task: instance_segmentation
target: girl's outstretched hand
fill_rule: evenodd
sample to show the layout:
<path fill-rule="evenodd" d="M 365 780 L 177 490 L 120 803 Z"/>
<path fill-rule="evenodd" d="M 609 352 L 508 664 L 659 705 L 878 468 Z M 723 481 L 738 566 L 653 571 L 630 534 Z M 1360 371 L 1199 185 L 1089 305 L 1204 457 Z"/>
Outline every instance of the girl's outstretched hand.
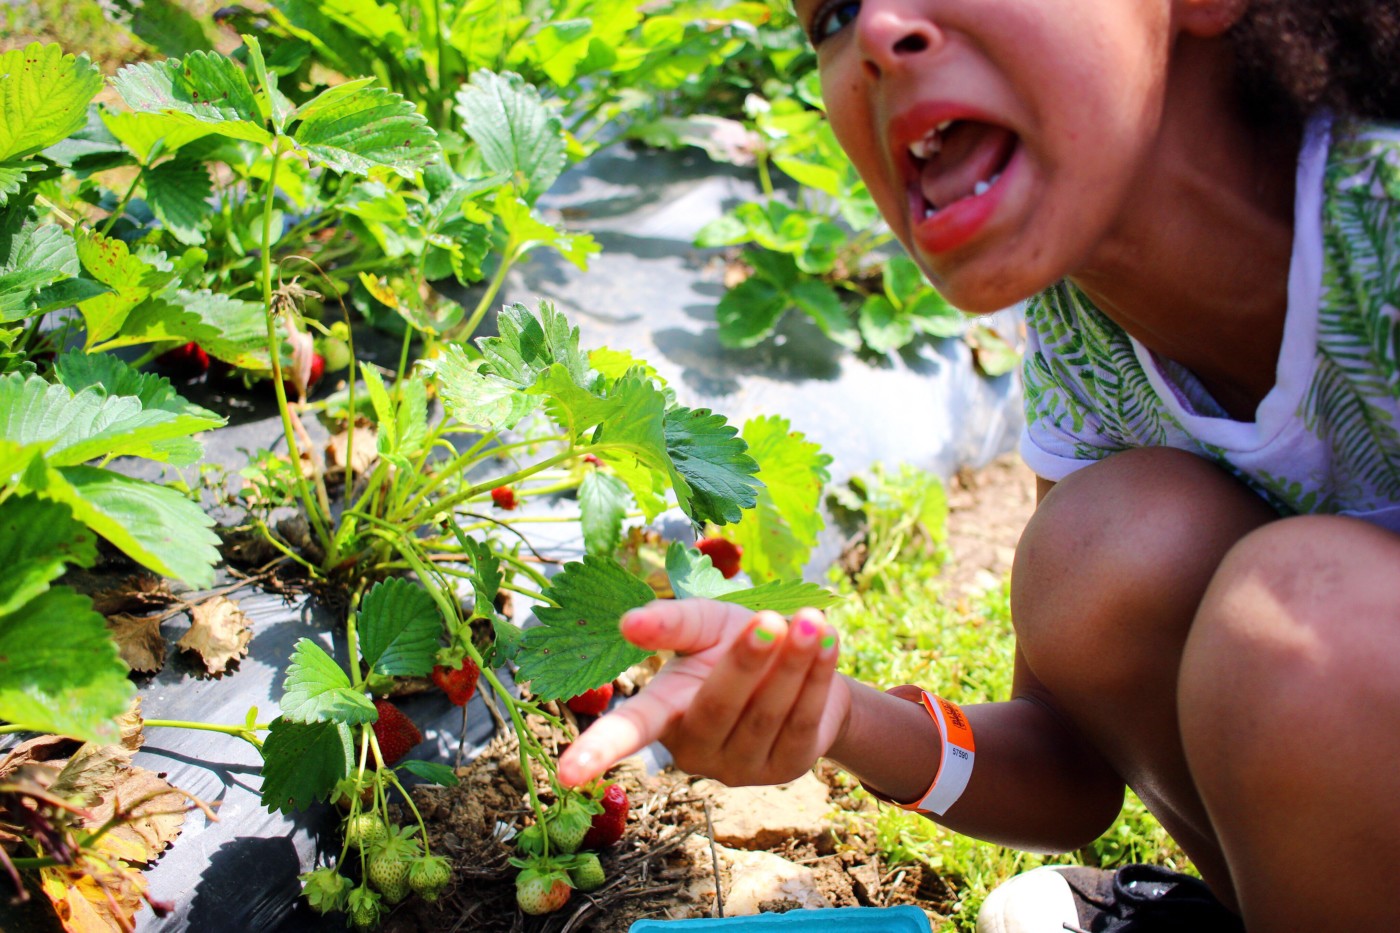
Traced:
<path fill-rule="evenodd" d="M 733 785 L 782 783 L 797 778 L 831 747 L 844 725 L 850 709 L 850 694 L 844 678 L 836 676 L 837 635 L 818 610 L 801 609 L 788 620 L 773 612 L 754 612 L 734 604 L 703 599 L 660 600 L 625 614 L 620 623 L 622 635 L 641 648 L 677 652 L 644 689 L 593 724 L 560 756 L 557 774 L 563 784 L 575 786 L 596 778 L 619 760 L 658 740 L 667 746 L 679 768 Z"/>

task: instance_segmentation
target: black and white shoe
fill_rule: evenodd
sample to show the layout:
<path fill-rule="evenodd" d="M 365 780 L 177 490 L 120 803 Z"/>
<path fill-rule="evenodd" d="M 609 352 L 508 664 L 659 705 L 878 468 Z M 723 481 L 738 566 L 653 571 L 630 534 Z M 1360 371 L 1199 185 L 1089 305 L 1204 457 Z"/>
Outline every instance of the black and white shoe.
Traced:
<path fill-rule="evenodd" d="M 1115 872 L 1080 866 L 1046 866 L 1017 876 L 996 888 L 986 899 L 977 917 L 977 933 L 1245 933 L 1242 921 L 1219 902 L 1200 879 L 1170 871 L 1157 865 L 1127 865 Z"/>

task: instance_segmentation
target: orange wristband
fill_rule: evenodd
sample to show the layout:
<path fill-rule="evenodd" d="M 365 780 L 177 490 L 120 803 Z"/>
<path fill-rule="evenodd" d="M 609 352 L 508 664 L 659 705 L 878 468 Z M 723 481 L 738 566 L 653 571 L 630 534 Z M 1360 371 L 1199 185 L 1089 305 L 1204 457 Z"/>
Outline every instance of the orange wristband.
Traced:
<path fill-rule="evenodd" d="M 895 803 L 905 809 L 942 815 L 957 801 L 968 785 L 975 759 L 975 746 L 970 724 L 960 707 L 925 690 L 921 697 L 921 703 L 932 718 L 940 734 L 942 750 L 938 769 L 929 787 L 918 801 L 909 804 Z"/>

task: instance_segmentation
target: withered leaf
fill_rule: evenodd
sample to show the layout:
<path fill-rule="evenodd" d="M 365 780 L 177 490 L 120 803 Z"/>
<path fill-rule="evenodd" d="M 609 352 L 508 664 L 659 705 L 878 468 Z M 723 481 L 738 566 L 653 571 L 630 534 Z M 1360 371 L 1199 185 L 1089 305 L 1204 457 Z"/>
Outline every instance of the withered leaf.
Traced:
<path fill-rule="evenodd" d="M 377 432 L 373 425 L 365 419 L 358 419 L 353 434 L 353 449 L 349 451 L 353 459 L 352 469 L 357 473 L 365 473 L 378 458 L 377 443 Z M 328 467 L 344 467 L 347 461 L 346 455 L 351 433 L 347 431 L 341 431 L 331 436 L 326 447 L 326 459 Z"/>
<path fill-rule="evenodd" d="M 53 905 L 56 914 L 67 933 L 126 933 L 134 928 L 134 917 L 141 905 L 147 882 L 138 870 L 128 866 L 124 860 L 130 845 L 109 835 L 98 840 L 97 847 L 105 857 L 105 861 L 93 856 L 83 856 L 76 865 L 46 867 L 41 870 L 41 890 Z"/>
<path fill-rule="evenodd" d="M 119 808 L 126 820 L 105 834 L 121 842 L 120 857 L 136 865 L 152 862 L 179 834 L 188 808 L 187 798 L 156 773 L 132 764 L 131 751 L 119 745 L 96 745 L 89 743 L 81 747 L 68 762 L 49 790 L 56 795 L 81 801 L 90 814 L 83 824 L 91 830 L 109 821 Z"/>
<path fill-rule="evenodd" d="M 158 671 L 164 666 L 166 654 L 166 642 L 160 631 L 160 619 L 156 616 L 143 617 L 121 613 L 108 617 L 108 624 L 123 660 L 131 670 L 140 673 L 152 673 Z"/>
<path fill-rule="evenodd" d="M 214 596 L 192 608 L 192 625 L 177 643 L 177 648 L 198 652 L 209 674 L 220 674 L 226 671 L 228 664 L 245 656 L 253 634 L 250 621 L 241 611 L 237 603 L 222 596 Z"/>

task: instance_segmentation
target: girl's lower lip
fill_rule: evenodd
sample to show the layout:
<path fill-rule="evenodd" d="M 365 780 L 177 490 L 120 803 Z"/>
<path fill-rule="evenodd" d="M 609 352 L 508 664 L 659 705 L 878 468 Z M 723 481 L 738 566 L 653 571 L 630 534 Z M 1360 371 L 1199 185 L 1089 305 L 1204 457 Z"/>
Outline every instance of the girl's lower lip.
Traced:
<path fill-rule="evenodd" d="M 917 186 L 911 191 L 910 200 L 913 238 L 920 249 L 929 254 L 940 254 L 959 248 L 972 239 L 986 226 L 999 205 L 1007 189 L 1010 178 L 1017 166 L 1020 154 L 1018 149 L 1001 171 L 997 180 L 983 194 L 965 197 L 938 211 L 931 217 L 923 217 L 925 201 Z"/>

